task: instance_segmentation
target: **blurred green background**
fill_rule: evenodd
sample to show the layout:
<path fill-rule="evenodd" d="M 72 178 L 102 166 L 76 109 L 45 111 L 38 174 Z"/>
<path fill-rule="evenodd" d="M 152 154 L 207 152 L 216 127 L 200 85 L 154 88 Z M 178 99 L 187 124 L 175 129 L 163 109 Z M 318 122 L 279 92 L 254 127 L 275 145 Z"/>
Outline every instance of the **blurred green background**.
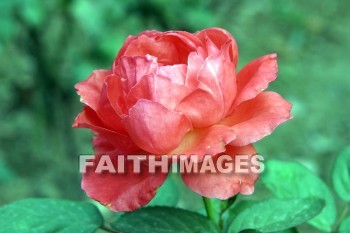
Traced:
<path fill-rule="evenodd" d="M 239 67 L 260 56 L 274 52 L 278 53 L 280 70 L 278 79 L 270 86 L 270 90 L 277 91 L 294 104 L 293 111 L 294 119 L 281 126 L 271 135 L 257 144 L 258 151 L 267 159 L 276 158 L 301 162 L 323 178 L 330 185 L 330 172 L 335 156 L 349 144 L 350 136 L 350 81 L 349 72 L 350 34 L 349 1 L 258 0 L 190 0 L 186 1 L 152 0 L 137 1 L 109 0 L 98 1 L 80 0 L 43 1 L 37 0 L 1 0 L 0 5 L 0 189 L 0 205 L 27 197 L 47 197 L 83 200 L 87 198 L 80 188 L 80 175 L 78 171 L 78 155 L 91 153 L 91 135 L 87 129 L 74 130 L 70 127 L 75 117 L 82 107 L 72 85 L 88 77 L 93 69 L 109 68 L 126 37 L 148 29 L 197 31 L 209 27 L 223 27 L 232 33 L 238 42 L 240 54 Z"/>

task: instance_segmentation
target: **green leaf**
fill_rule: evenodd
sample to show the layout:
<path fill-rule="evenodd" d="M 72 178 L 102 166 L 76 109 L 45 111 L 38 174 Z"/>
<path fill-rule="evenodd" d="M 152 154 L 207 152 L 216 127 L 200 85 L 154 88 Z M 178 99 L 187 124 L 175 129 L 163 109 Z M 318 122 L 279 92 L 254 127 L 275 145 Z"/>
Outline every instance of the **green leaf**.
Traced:
<path fill-rule="evenodd" d="M 128 233 L 142 233 L 146 232 L 159 233 L 192 233 L 196 232 L 201 233 L 217 233 L 218 229 L 215 224 L 205 217 L 199 214 L 185 210 L 176 208 L 164 207 L 146 207 L 130 213 L 126 213 L 120 218 L 115 222 L 111 224 L 112 228 L 113 229 L 119 232 Z"/>
<path fill-rule="evenodd" d="M 298 233 L 298 230 L 295 228 L 289 228 L 291 229 L 287 229 L 282 231 L 274 232 L 277 233 Z"/>
<path fill-rule="evenodd" d="M 298 233 L 298 232 L 295 228 L 291 228 L 286 230 L 274 232 L 275 233 Z M 239 232 L 241 233 L 261 233 L 261 232 L 257 230 L 253 230 L 249 229 L 250 230 L 245 230 Z"/>
<path fill-rule="evenodd" d="M 248 230 L 243 230 L 239 232 L 241 233 L 261 233 L 261 232 L 257 230 L 247 229 Z"/>
<path fill-rule="evenodd" d="M 340 226 L 339 229 L 339 233 L 349 233 L 350 231 L 350 216 L 348 217 L 342 221 Z"/>
<path fill-rule="evenodd" d="M 334 168 L 333 166 L 332 179 L 334 188 L 337 193 L 342 200 L 349 202 L 350 200 L 350 147 L 349 147 L 339 154 L 335 161 Z"/>
<path fill-rule="evenodd" d="M 242 212 L 246 209 L 250 208 L 258 201 L 248 200 L 243 200 L 245 201 L 241 201 L 235 204 L 230 208 L 225 211 L 223 215 L 223 220 L 224 224 L 223 225 L 224 227 L 223 232 L 228 232 L 228 229 L 231 225 L 234 219 Z M 276 233 L 295 233 L 299 232 L 295 229 L 297 228 L 291 228 L 286 230 L 275 232 Z M 249 230 L 254 232 L 254 230 L 251 229 Z M 239 232 L 241 233 L 245 232 L 243 231 Z M 258 232 L 256 229 L 255 232 Z"/>
<path fill-rule="evenodd" d="M 236 233 L 241 231 L 250 229 L 259 231 L 260 232 L 273 232 L 285 230 L 299 225 L 311 219 L 319 214 L 322 210 L 324 206 L 324 202 L 322 199 L 314 198 L 293 199 L 285 200 L 274 198 L 261 201 L 259 201 L 240 212 L 231 223 L 230 227 L 228 229 L 228 233 Z"/>
<path fill-rule="evenodd" d="M 239 201 L 231 206 L 224 212 L 222 216 L 223 226 L 223 232 L 228 232 L 228 229 L 231 225 L 234 220 L 240 213 L 249 208 L 255 204 L 256 204 L 256 201 L 250 200 L 245 200 L 243 201 Z"/>
<path fill-rule="evenodd" d="M 273 160 L 266 163 L 266 167 L 265 171 L 261 176 L 261 180 L 266 187 L 276 196 L 280 198 L 298 198 L 317 197 L 325 200 L 326 205 L 320 215 L 309 221 L 310 224 L 319 229 L 330 232 L 335 221 L 336 217 L 336 209 L 333 197 L 328 187 L 322 180 L 309 170 L 302 165 L 292 162 L 285 162 Z"/>
<path fill-rule="evenodd" d="M 5 232 L 28 233 L 32 232 L 39 233 L 55 232 L 64 233 L 91 233 L 96 231 L 103 223 L 103 219 L 99 211 L 93 204 L 50 199 L 25 199 L 0 207 L 0 226 L 1 232 Z"/>

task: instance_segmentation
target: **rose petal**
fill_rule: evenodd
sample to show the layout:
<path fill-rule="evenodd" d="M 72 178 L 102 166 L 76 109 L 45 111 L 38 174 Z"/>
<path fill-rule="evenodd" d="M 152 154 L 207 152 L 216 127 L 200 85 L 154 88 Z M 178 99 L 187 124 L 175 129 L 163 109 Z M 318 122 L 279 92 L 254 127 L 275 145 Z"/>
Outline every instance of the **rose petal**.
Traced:
<path fill-rule="evenodd" d="M 159 103 L 170 110 L 174 110 L 179 102 L 190 92 L 186 86 L 177 84 L 173 82 L 173 81 L 166 77 L 157 75 L 147 75 L 142 78 L 139 83 L 136 84 L 130 91 L 127 98 L 131 107 L 140 99 L 146 99 L 155 102 Z"/>
<path fill-rule="evenodd" d="M 97 109 L 99 103 L 99 99 L 102 87 L 105 80 L 107 76 L 111 74 L 111 70 L 95 70 L 88 78 L 81 82 L 75 85 L 75 90 L 76 88 L 77 92 L 81 97 L 81 102 L 84 103 L 90 107 L 95 110 Z"/>
<path fill-rule="evenodd" d="M 187 134 L 177 148 L 172 151 L 171 154 L 194 154 L 202 156 L 206 154 L 216 155 L 217 154 L 225 151 L 225 145 L 229 144 L 235 146 L 244 146 L 259 140 L 273 131 L 278 125 L 291 118 L 290 111 L 292 105 L 275 92 L 263 92 L 255 98 L 240 105 L 232 115 L 219 122 L 215 125 L 206 128 L 196 129 Z"/>
<path fill-rule="evenodd" d="M 165 154 L 175 148 L 180 142 L 186 133 L 192 129 L 191 123 L 184 115 L 167 109 L 159 103 L 141 99 L 129 110 L 129 115 L 124 118 L 123 120 L 130 136 L 137 145 L 144 150 L 156 154 Z"/>
<path fill-rule="evenodd" d="M 178 50 L 184 49 L 184 47 L 187 47 L 191 49 L 189 50 L 195 51 L 198 47 L 203 46 L 202 42 L 199 40 L 197 36 L 191 33 L 184 31 L 169 31 L 164 33 L 164 38 L 166 38 L 167 39 L 172 37 L 178 40 L 174 41 L 177 46 L 178 46 Z M 179 42 L 180 39 L 183 42 Z"/>
<path fill-rule="evenodd" d="M 95 111 L 91 108 L 87 106 L 84 106 L 82 112 L 78 114 L 78 115 L 75 119 L 73 125 L 74 128 L 87 128 L 91 129 L 95 131 L 104 130 L 110 131 L 103 123 L 98 116 Z"/>
<path fill-rule="evenodd" d="M 128 47 L 125 51 L 124 56 L 143 56 L 150 55 L 158 58 L 158 63 L 166 65 L 181 64 L 180 58 L 176 47 L 171 41 L 163 40 L 157 40 L 153 38 L 148 37 L 144 35 L 141 35 L 135 40 L 131 42 Z"/>
<path fill-rule="evenodd" d="M 224 105 L 215 98 L 212 94 L 200 89 L 198 89 L 193 92 L 184 98 L 176 107 L 176 111 L 181 112 L 187 116 L 191 121 L 193 126 L 198 128 L 205 127 L 209 126 L 216 123 L 221 120 L 224 114 Z"/>
<path fill-rule="evenodd" d="M 153 174 L 148 173 L 148 169 L 142 169 L 140 174 L 133 173 L 132 161 L 126 161 L 125 170 L 125 174 L 111 173 L 110 172 L 96 173 L 95 170 L 97 165 L 100 160 L 101 156 L 96 156 L 93 167 L 87 167 L 87 172 L 83 175 L 82 184 L 82 188 L 90 198 L 94 199 L 101 203 L 101 204 L 114 211 L 132 211 L 147 204 L 155 195 L 157 188 L 162 185 L 168 175 L 160 172 Z M 116 171 L 118 167 L 117 154 L 113 153 L 110 157 L 113 162 Z"/>
<path fill-rule="evenodd" d="M 217 97 L 218 102 L 224 106 L 224 110 L 222 118 L 228 113 L 236 95 L 236 81 L 234 65 L 227 60 L 228 54 L 228 44 L 226 44 L 217 55 L 208 57 L 205 61 L 203 65 L 198 74 L 198 79 L 200 83 L 204 85 L 211 90 L 214 96 Z"/>
<path fill-rule="evenodd" d="M 82 184 L 82 188 L 90 198 L 94 199 L 113 211 L 133 211 L 147 204 L 152 200 L 156 193 L 156 190 L 162 185 L 166 178 L 166 174 L 161 173 L 151 174 L 146 173 L 144 174 L 135 174 L 131 173 L 125 174 L 98 174 L 92 171 L 83 175 Z M 128 165 L 129 169 L 130 170 L 132 166 Z"/>
<path fill-rule="evenodd" d="M 129 37 L 124 44 L 125 44 L 120 51 L 115 61 L 114 65 L 115 69 L 119 64 L 119 58 L 123 56 L 144 56 L 147 54 L 154 56 L 158 58 L 158 63 L 163 65 L 186 64 L 188 55 L 191 52 L 196 51 L 198 47 L 202 46 L 202 42 L 194 35 L 190 33 L 183 31 L 175 31 L 161 32 L 153 30 L 154 31 L 148 31 L 141 33 L 137 36 Z"/>
<path fill-rule="evenodd" d="M 206 40 L 210 39 L 216 46 L 216 47 L 220 50 L 223 45 L 227 42 L 229 41 L 230 43 L 229 55 L 231 60 L 235 66 L 236 67 L 237 67 L 238 55 L 238 48 L 237 44 L 235 40 L 229 32 L 223 29 L 219 28 L 209 28 L 198 32 L 195 35 L 204 43 L 206 43 Z"/>
<path fill-rule="evenodd" d="M 218 123 L 230 126 L 234 131 L 236 135 L 236 139 L 230 143 L 230 145 L 237 146 L 243 146 L 255 142 L 272 133 L 277 126 L 291 118 L 291 114 L 290 113 L 292 105 L 281 97 L 280 95 L 274 92 L 262 92 L 256 97 L 239 105 L 232 114 L 231 116 Z"/>
<path fill-rule="evenodd" d="M 239 173 L 235 172 L 229 173 L 184 173 L 182 176 L 184 183 L 193 191 L 203 196 L 210 198 L 227 199 L 239 193 L 244 194 L 252 194 L 254 191 L 254 184 L 258 178 L 258 174 L 252 172 L 249 168 L 247 173 Z M 228 155 L 234 160 L 236 155 L 250 155 L 251 159 L 251 156 L 257 153 L 252 145 L 248 145 L 244 147 L 237 147 L 227 146 L 227 150 L 223 154 Z M 220 155 L 219 155 L 214 158 L 214 164 L 215 164 Z"/>
<path fill-rule="evenodd" d="M 155 37 L 159 32 L 155 30 L 146 30 L 135 36 L 128 36 L 123 45 L 121 49 L 120 49 L 116 58 L 114 61 L 113 68 L 113 73 L 120 75 L 119 64 L 120 66 L 120 58 L 125 55 L 126 52 L 129 47 L 129 45 L 140 37 Z M 136 56 L 139 54 L 133 54 L 135 55 L 129 54 L 129 56 Z M 137 53 L 137 50 L 136 51 Z"/>
<path fill-rule="evenodd" d="M 178 146 L 178 147 L 173 150 L 169 155 L 186 155 L 188 156 L 193 155 L 197 155 L 200 161 L 203 159 L 205 155 L 215 155 L 225 151 L 225 146 L 233 140 L 235 139 L 235 135 L 233 131 L 228 127 L 224 125 L 213 125 L 213 126 L 205 128 L 198 129 L 198 128 L 186 134 L 186 135 Z"/>
<path fill-rule="evenodd" d="M 206 35 L 205 36 L 206 48 L 208 56 L 215 56 L 219 53 L 221 45 L 217 45 L 220 47 L 217 47 L 211 39 Z"/>
<path fill-rule="evenodd" d="M 250 99 L 254 98 L 256 96 L 262 91 L 267 88 L 269 83 L 273 81 L 277 78 L 278 69 L 277 60 L 277 54 L 270 54 L 259 58 L 249 63 L 238 73 L 237 78 L 237 95 L 234 103 L 231 109 L 233 109 L 243 102 Z"/>
<path fill-rule="evenodd" d="M 108 97 L 108 88 L 109 86 L 107 82 L 105 82 L 102 88 L 101 94 L 98 107 L 96 111 L 97 114 L 106 126 L 112 130 L 118 132 L 125 133 L 125 130 L 121 120 L 121 118 L 117 113 L 111 104 L 111 103 Z M 114 78 L 112 77 L 108 77 L 107 79 Z"/>
<path fill-rule="evenodd" d="M 130 57 L 124 56 L 120 58 L 120 66 L 122 79 L 122 83 L 125 91 L 127 92 L 144 76 L 153 73 L 155 73 L 157 69 L 157 59 L 154 57 L 147 55 L 143 57 L 139 56 Z"/>
<path fill-rule="evenodd" d="M 115 132 L 107 128 L 99 118 L 97 114 L 94 111 L 94 110 L 87 106 L 86 105 L 83 109 L 83 111 L 76 118 L 73 124 L 73 127 L 78 128 L 88 128 L 92 130 L 94 132 L 106 138 L 109 142 L 111 144 L 116 148 L 123 148 L 132 150 L 136 150 L 137 148 L 135 145 L 128 136 L 125 135 L 117 132 Z"/>
<path fill-rule="evenodd" d="M 198 50 L 198 47 L 203 46 L 202 42 L 194 35 L 190 33 L 183 31 L 168 31 L 170 32 L 166 32 L 162 35 L 158 36 L 158 39 L 162 41 L 168 41 L 174 44 L 178 53 L 178 63 L 173 63 L 176 64 L 187 64 L 187 60 L 190 53 Z"/>
<path fill-rule="evenodd" d="M 105 80 L 106 84 L 107 96 L 111 105 L 115 111 L 119 116 L 121 116 L 126 113 L 127 113 L 128 109 L 128 107 L 125 98 L 125 93 L 123 89 L 121 79 L 117 76 L 109 76 L 111 77 L 107 77 L 106 82 Z"/>
<path fill-rule="evenodd" d="M 198 78 L 198 73 L 201 68 L 203 64 L 205 59 L 202 58 L 198 53 L 194 52 L 193 52 L 189 54 L 188 59 L 187 73 L 186 76 L 185 85 L 189 88 L 193 90 L 193 89 L 197 88 L 199 83 Z"/>
<path fill-rule="evenodd" d="M 172 82 L 182 85 L 186 84 L 185 83 L 186 76 L 187 70 L 187 65 L 181 64 L 180 65 L 164 66 L 159 67 L 157 74 L 159 76 L 163 76 L 169 78 Z"/>

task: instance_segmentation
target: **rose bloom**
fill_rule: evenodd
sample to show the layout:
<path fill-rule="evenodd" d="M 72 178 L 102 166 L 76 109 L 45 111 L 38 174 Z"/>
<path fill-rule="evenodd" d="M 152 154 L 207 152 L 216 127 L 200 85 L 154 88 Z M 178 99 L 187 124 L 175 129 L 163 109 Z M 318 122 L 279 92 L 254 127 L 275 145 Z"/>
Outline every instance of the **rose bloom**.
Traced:
<path fill-rule="evenodd" d="M 212 155 L 214 160 L 226 153 L 233 158 L 237 155 L 255 155 L 256 152 L 252 144 L 270 134 L 280 124 L 291 118 L 291 104 L 274 92 L 263 92 L 271 81 L 276 79 L 278 70 L 276 54 L 265 55 L 252 61 L 237 72 L 238 48 L 236 42 L 229 32 L 219 28 L 209 28 L 193 34 L 182 31 L 145 31 L 136 36 L 129 36 L 120 50 L 111 68 L 107 70 L 96 70 L 85 80 L 79 83 L 75 87 L 85 105 L 82 112 L 76 117 L 73 127 L 92 129 L 95 134 L 93 141 L 96 165 L 103 154 L 109 154 L 113 162 L 117 167 L 116 155 L 139 154 L 170 155 L 174 154 L 195 155 L 202 157 L 207 154 Z M 134 174 L 130 168 L 126 174 L 95 173 L 93 166 L 83 175 L 82 187 L 88 195 L 114 211 L 131 211 L 147 204 L 155 195 L 157 189 L 165 180 L 168 175 L 160 172 L 154 174 L 144 171 L 140 174 Z M 204 197 L 226 199 L 238 193 L 249 195 L 253 193 L 258 174 L 251 173 L 245 174 L 232 173 L 228 174 L 212 173 L 196 174 L 186 173 L 182 175 L 183 182 L 192 190 Z M 132 160 L 126 166 L 132 167 Z"/>

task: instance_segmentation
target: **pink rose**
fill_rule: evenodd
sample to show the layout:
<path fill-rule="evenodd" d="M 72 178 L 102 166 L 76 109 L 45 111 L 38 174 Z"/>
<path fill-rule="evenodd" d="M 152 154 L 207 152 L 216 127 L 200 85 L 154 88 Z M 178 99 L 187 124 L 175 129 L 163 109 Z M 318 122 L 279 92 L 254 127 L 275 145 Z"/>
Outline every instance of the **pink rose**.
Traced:
<path fill-rule="evenodd" d="M 81 113 L 76 118 L 73 127 L 90 128 L 96 135 L 93 141 L 97 162 L 102 154 L 137 154 L 142 151 L 148 154 L 164 155 L 181 154 L 212 155 L 216 159 L 223 154 L 229 154 L 233 159 L 236 154 L 256 154 L 253 143 L 270 134 L 280 124 L 291 118 L 291 105 L 275 92 L 262 92 L 277 76 L 277 54 L 269 54 L 254 60 L 248 64 L 236 74 L 238 47 L 230 33 L 220 28 L 209 28 L 193 34 L 181 31 L 160 32 L 156 31 L 145 31 L 136 36 L 128 37 L 116 58 L 111 70 L 95 70 L 90 77 L 75 86 L 82 102 L 86 105 Z M 115 211 L 130 211 L 146 204 L 153 198 L 157 189 L 164 181 L 167 175 L 162 173 L 151 174 L 146 172 L 139 174 L 95 174 L 91 168 L 83 177 L 82 187 L 90 197 L 100 202 Z M 203 196 L 213 198 L 226 199 L 238 193 L 247 194 L 253 193 L 258 174 L 187 174 L 182 175 L 184 181 L 189 188 Z M 112 160 L 117 163 L 115 155 Z"/>

